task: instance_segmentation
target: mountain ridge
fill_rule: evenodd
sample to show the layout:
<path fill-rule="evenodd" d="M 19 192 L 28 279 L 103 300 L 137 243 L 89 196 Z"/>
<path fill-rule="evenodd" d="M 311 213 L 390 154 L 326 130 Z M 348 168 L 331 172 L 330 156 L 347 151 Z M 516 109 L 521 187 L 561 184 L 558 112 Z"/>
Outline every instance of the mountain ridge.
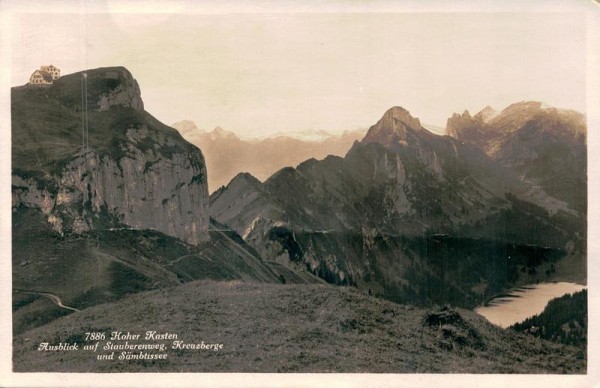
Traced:
<path fill-rule="evenodd" d="M 295 167 L 283 168 L 260 184 L 256 180 L 238 179 L 211 196 L 210 215 L 231 226 L 264 257 L 296 268 L 303 267 L 332 283 L 347 284 L 402 303 L 414 298 L 422 303 L 448 303 L 469 306 L 487 293 L 497 292 L 515 282 L 536 277 L 519 275 L 519 270 L 535 273 L 534 266 L 546 266 L 562 257 L 584 255 L 585 227 L 579 213 L 526 181 L 522 181 L 508 168 L 497 163 L 476 147 L 448 136 L 440 136 L 430 133 L 405 108 L 395 107 L 387 111 L 361 141 L 356 141 L 344 157 L 330 156 L 322 160 L 309 159 Z M 446 272 L 452 266 L 467 266 L 471 272 L 479 260 L 488 261 L 487 268 L 469 280 L 458 267 Z M 471 258 L 462 264 L 438 258 L 431 252 L 445 256 L 444 251 Z M 514 249 L 521 252 L 519 262 L 507 266 L 505 253 Z M 539 247 L 540 261 L 528 258 Z M 385 273 L 382 269 L 390 265 L 395 268 Z M 429 282 L 431 289 L 423 289 L 423 282 Z M 488 290 L 478 295 L 473 289 Z M 539 236 L 531 229 L 545 232 Z M 450 284 L 444 279 L 457 279 Z"/>
<path fill-rule="evenodd" d="M 554 197 L 569 204 L 570 208 L 585 214 L 587 207 L 586 187 L 587 183 L 587 170 L 586 141 L 587 133 L 585 116 L 578 112 L 550 107 L 540 102 L 531 101 L 515 103 L 510 105 L 487 120 L 482 120 L 486 113 L 482 111 L 472 117 L 466 112 L 462 115 L 454 114 L 448 119 L 447 134 L 460 141 L 478 148 L 492 159 L 515 172 L 522 180 L 537 185 Z"/>

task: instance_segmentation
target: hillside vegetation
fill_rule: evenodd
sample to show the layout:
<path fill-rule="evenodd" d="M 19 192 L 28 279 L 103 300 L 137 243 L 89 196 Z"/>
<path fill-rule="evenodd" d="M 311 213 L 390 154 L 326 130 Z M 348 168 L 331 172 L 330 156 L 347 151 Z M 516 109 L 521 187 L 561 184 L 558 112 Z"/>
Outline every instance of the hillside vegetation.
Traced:
<path fill-rule="evenodd" d="M 574 345 L 585 347 L 587 343 L 588 317 L 587 300 L 587 289 L 572 294 L 568 294 L 550 301 L 542 313 L 534 316 L 512 326 L 514 330 L 531 334 L 537 337 L 565 344 Z"/>
<path fill-rule="evenodd" d="M 586 373 L 585 352 L 577 348 L 553 343 L 493 326 L 473 312 L 448 308 L 424 309 L 398 304 L 364 295 L 352 288 L 326 285 L 282 285 L 233 281 L 228 282 L 196 281 L 178 287 L 141 293 L 126 297 L 119 302 L 96 306 L 56 320 L 49 324 L 26 332 L 14 338 L 14 367 L 16 371 L 92 372 L 275 372 L 500 373 Z M 42 342 L 54 343 L 81 341 L 85 332 L 120 332 L 143 333 L 147 330 L 174 333 L 186 343 L 223 343 L 221 351 L 167 350 L 167 360 L 98 361 L 92 352 L 37 352 L 36 347 Z M 172 341 L 153 341 L 171 345 Z"/>
<path fill-rule="evenodd" d="M 298 273 L 275 263 L 265 263 L 236 233 L 213 221 L 209 234 L 209 240 L 197 246 L 187 244 L 182 241 L 153 230 L 137 230 L 125 227 L 100 229 L 79 235 L 61 235 L 53 231 L 37 209 L 18 208 L 13 214 L 13 256 L 12 260 L 13 284 L 13 332 L 17 334 L 50 321 L 73 311 L 56 306 L 52 301 L 40 294 L 51 293 L 60 298 L 65 305 L 78 309 L 84 309 L 97 304 L 116 301 L 128 294 L 175 285 L 198 279 L 235 280 L 298 283 L 321 282 L 317 278 L 306 272 Z"/>

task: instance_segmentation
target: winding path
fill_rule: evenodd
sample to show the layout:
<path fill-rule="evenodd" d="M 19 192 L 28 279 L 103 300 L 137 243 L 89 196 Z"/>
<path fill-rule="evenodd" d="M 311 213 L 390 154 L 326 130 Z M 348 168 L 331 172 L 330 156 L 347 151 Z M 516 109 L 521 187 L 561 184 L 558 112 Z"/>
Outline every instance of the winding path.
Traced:
<path fill-rule="evenodd" d="M 19 289 L 13 289 L 13 291 L 37 295 L 45 297 L 49 299 L 55 304 L 59 307 L 77 312 L 80 311 L 80 310 L 63 304 L 61 298 L 57 295 L 52 293 L 46 292 L 35 291 Z"/>

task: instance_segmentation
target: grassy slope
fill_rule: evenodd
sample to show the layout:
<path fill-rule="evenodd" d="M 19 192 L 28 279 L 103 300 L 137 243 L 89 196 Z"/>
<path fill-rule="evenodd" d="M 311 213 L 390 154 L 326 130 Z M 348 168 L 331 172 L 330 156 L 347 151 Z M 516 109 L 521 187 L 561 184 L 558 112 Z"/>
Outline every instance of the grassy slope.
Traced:
<path fill-rule="evenodd" d="M 238 282 L 196 281 L 172 288 L 147 292 L 129 296 L 118 302 L 97 306 L 59 319 L 49 324 L 26 332 L 14 338 L 14 367 L 16 371 L 103 372 L 113 371 L 178 372 L 404 372 L 527 373 L 585 373 L 585 354 L 576 348 L 555 344 L 529 336 L 499 329 L 475 314 L 466 310 L 441 312 L 451 317 L 440 323 L 436 315 L 427 310 L 404 306 L 366 296 L 351 288 L 322 285 L 281 285 Z M 39 352 L 34 349 L 41 342 L 57 343 L 67 341 L 75 341 L 88 330 L 109 332 L 114 330 L 136 333 L 151 330 L 174 332 L 186 343 L 224 343 L 223 351 L 168 351 L 168 359 L 163 361 L 97 361 L 94 354 L 83 352 Z"/>
<path fill-rule="evenodd" d="M 287 283 L 301 283 L 320 282 L 317 278 L 308 274 L 297 274 L 285 268 L 278 268 L 262 261 L 259 256 L 232 231 L 210 230 L 210 240 L 198 246 L 192 246 L 158 232 L 149 230 L 96 230 L 87 234 L 60 236 L 52 230 L 38 210 L 19 208 L 13 215 L 13 289 L 30 291 L 49 292 L 59 296 L 65 305 L 80 309 L 117 300 L 127 294 L 174 285 L 197 279 L 234 280 L 260 281 L 278 283 L 284 278 Z M 18 333 L 51 321 L 71 312 L 57 307 L 47 298 L 24 292 L 14 292 L 13 297 L 13 332 Z"/>

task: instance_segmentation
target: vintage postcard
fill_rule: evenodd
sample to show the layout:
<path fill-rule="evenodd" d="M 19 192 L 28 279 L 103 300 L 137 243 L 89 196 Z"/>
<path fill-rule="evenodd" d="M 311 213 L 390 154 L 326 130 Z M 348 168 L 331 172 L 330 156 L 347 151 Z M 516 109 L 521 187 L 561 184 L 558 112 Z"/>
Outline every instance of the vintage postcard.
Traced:
<path fill-rule="evenodd" d="M 493 386 L 517 382 L 549 386 L 590 386 L 598 383 L 597 353 L 591 343 L 597 323 L 594 261 L 594 191 L 598 114 L 598 4 L 594 2 L 517 3 L 355 2 L 152 2 L 81 2 L 0 3 L 3 61 L 2 224 L 3 267 L 2 386 L 164 386 L 211 385 L 310 386 L 314 385 Z"/>

